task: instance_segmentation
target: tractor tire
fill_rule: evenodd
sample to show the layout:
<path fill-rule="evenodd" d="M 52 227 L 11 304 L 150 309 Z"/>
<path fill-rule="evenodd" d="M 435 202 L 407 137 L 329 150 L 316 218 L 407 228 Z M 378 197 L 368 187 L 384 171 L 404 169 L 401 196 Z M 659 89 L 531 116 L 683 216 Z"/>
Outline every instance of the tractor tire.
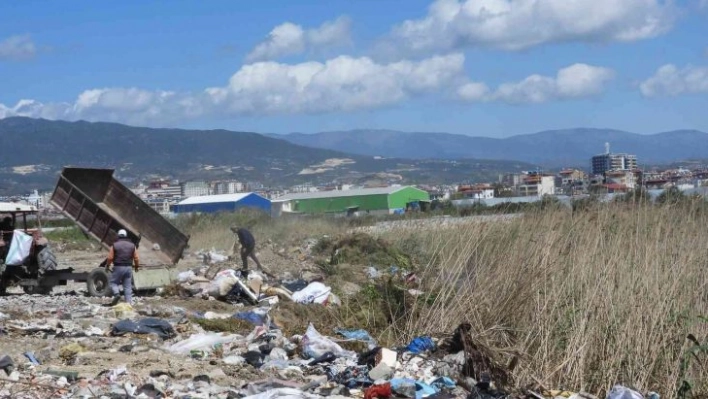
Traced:
<path fill-rule="evenodd" d="M 22 288 L 25 293 L 25 294 L 32 295 L 38 294 L 39 295 L 49 295 L 54 287 L 48 286 L 38 285 L 36 286 L 22 286 Z"/>
<path fill-rule="evenodd" d="M 87 281 L 87 290 L 90 296 L 95 297 L 103 297 L 110 296 L 112 293 L 110 285 L 110 278 L 108 274 L 105 269 L 101 268 L 96 268 L 90 272 Z"/>
<path fill-rule="evenodd" d="M 48 271 L 52 271 L 57 269 L 58 264 L 55 256 L 49 246 L 45 246 L 37 255 L 37 260 L 39 268 L 39 273 L 42 274 Z"/>

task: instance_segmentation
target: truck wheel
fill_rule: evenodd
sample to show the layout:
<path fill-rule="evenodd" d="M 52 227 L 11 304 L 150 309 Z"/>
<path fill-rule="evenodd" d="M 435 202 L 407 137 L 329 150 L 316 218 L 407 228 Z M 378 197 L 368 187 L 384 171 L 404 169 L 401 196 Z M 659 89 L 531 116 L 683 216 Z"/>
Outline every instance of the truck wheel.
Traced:
<path fill-rule="evenodd" d="M 57 260 L 50 247 L 46 246 L 37 254 L 37 258 L 39 267 L 40 274 L 48 271 L 52 271 L 57 269 Z"/>
<path fill-rule="evenodd" d="M 53 287 L 49 286 L 38 285 L 36 286 L 22 286 L 22 288 L 25 293 L 29 295 L 36 295 L 34 294 L 43 295 L 49 295 L 51 292 Z"/>
<path fill-rule="evenodd" d="M 87 281 L 87 290 L 90 296 L 97 297 L 101 297 L 110 296 L 111 292 L 109 274 L 102 268 L 97 268 L 90 272 Z"/>

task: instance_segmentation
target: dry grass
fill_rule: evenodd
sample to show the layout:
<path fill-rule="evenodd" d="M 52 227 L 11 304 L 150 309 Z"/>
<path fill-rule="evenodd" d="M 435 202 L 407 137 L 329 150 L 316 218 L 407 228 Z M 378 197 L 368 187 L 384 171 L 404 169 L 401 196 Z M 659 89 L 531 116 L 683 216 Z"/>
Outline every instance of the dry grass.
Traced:
<path fill-rule="evenodd" d="M 432 305 L 417 305 L 408 311 L 409 316 L 397 323 L 402 341 L 422 333 L 449 333 L 461 322 L 470 322 L 479 339 L 499 349 L 522 354 L 522 360 L 515 372 L 516 384 L 522 386 L 540 381 L 545 387 L 587 391 L 602 394 L 615 383 L 623 383 L 644 390 L 654 390 L 666 397 L 675 397 L 680 383 L 685 378 L 693 383 L 693 393 L 708 393 L 705 353 L 699 353 L 682 374 L 681 367 L 684 351 L 692 344 L 685 339 L 690 332 L 701 342 L 706 342 L 708 326 L 700 317 L 708 314 L 706 299 L 708 250 L 705 212 L 692 212 L 685 208 L 609 205 L 581 213 L 557 210 L 534 213 L 509 222 L 482 225 L 448 232 L 428 239 L 437 248 L 433 260 L 422 274 L 427 291 L 440 293 Z"/>
<path fill-rule="evenodd" d="M 189 245 L 194 250 L 208 250 L 213 249 L 229 251 L 236 239 L 230 228 L 234 226 L 246 227 L 250 230 L 261 244 L 270 241 L 282 243 L 299 242 L 312 236 L 333 235 L 339 234 L 346 229 L 346 225 L 340 221 L 327 218 L 313 218 L 309 219 L 289 218 L 272 219 L 261 213 L 244 211 L 236 213 L 221 213 L 213 215 L 200 215 L 179 217 L 173 223 L 186 234 L 191 235 Z"/>
<path fill-rule="evenodd" d="M 462 321 L 471 323 L 475 342 L 494 353 L 502 364 L 518 353 L 520 360 L 512 375 L 516 386 L 540 385 L 555 389 L 583 390 L 603 396 L 614 383 L 622 383 L 644 392 L 653 390 L 668 398 L 679 397 L 682 381 L 690 382 L 692 395 L 708 395 L 708 345 L 708 324 L 702 316 L 708 316 L 708 214 L 705 207 L 608 204 L 573 213 L 567 209 L 548 209 L 528 212 L 523 218 L 453 227 L 447 230 L 423 230 L 411 233 L 385 233 L 385 238 L 413 258 L 425 292 L 431 295 L 426 301 L 394 298 L 394 291 L 371 287 L 342 305 L 341 309 L 315 312 L 315 308 L 294 306 L 283 313 L 300 334 L 308 321 L 317 322 L 322 315 L 322 333 L 329 334 L 332 326 L 368 328 L 381 342 L 403 344 L 415 336 L 425 334 L 440 336 L 451 333 Z M 258 235 L 279 242 L 343 233 L 348 225 L 324 219 L 258 221 L 251 226 Z M 221 220 L 204 220 L 193 226 L 192 248 L 229 248 L 233 240 L 228 229 L 235 221 L 225 217 Z M 686 339 L 691 333 L 696 342 Z M 696 356 L 687 356 L 688 349 Z"/>

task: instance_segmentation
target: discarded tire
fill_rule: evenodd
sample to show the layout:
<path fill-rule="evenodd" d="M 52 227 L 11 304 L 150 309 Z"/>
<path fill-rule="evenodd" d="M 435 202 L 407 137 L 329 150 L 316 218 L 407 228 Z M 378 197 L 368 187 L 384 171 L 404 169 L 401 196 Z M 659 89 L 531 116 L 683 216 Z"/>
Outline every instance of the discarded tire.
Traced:
<path fill-rule="evenodd" d="M 90 272 L 87 281 L 87 290 L 90 296 L 97 297 L 102 297 L 109 296 L 111 292 L 109 275 L 104 268 L 97 268 Z"/>
<path fill-rule="evenodd" d="M 27 294 L 30 295 L 36 295 L 34 294 L 43 295 L 49 295 L 51 292 L 53 287 L 49 286 L 38 285 L 34 286 L 22 286 L 23 291 Z"/>
<path fill-rule="evenodd" d="M 57 269 L 57 260 L 50 247 L 46 245 L 37 255 L 38 265 L 40 274 L 48 271 L 52 271 Z"/>

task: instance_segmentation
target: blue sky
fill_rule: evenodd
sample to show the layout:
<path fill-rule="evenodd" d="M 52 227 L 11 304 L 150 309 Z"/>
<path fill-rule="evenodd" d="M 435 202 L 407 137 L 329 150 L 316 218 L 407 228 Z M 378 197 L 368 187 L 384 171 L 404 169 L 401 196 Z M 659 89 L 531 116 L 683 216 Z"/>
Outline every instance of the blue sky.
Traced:
<path fill-rule="evenodd" d="M 296 1 L 208 1 L 43 2 L 29 1 L 0 3 L 0 117 L 19 115 L 53 119 L 105 121 L 160 127 L 214 128 L 281 133 L 374 128 L 413 131 L 439 131 L 496 137 L 569 127 L 605 127 L 647 133 L 678 129 L 708 129 L 708 1 L 622 0 L 418 0 Z"/>

